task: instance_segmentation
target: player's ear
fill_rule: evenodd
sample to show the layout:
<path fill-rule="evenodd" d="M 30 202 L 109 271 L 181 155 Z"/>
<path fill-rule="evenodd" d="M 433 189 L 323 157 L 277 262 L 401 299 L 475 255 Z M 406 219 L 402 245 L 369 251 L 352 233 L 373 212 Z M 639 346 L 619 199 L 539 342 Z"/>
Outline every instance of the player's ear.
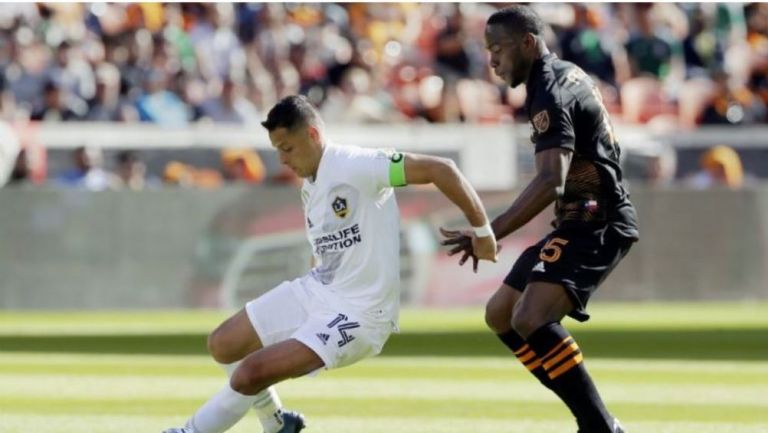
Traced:
<path fill-rule="evenodd" d="M 307 133 L 312 141 L 316 144 L 320 143 L 320 136 L 318 128 L 314 125 L 310 124 L 308 125 L 307 126 Z"/>
<path fill-rule="evenodd" d="M 536 37 L 531 33 L 526 33 L 523 37 L 523 44 L 525 48 L 530 50 L 534 48 L 536 44 Z"/>

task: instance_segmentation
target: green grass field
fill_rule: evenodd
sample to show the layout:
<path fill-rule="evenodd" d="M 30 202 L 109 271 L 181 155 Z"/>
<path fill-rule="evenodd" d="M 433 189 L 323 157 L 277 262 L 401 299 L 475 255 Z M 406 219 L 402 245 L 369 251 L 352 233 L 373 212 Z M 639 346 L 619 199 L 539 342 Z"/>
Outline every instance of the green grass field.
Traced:
<path fill-rule="evenodd" d="M 179 425 L 224 382 L 224 374 L 205 354 L 205 334 L 226 316 L 225 312 L 99 313 L 0 313 L 0 433 L 160 432 L 166 427 Z M 286 406 L 303 411 L 309 421 L 308 433 L 385 432 L 463 433 L 477 431 L 507 433 L 572 433 L 576 430 L 565 407 L 547 390 L 538 384 L 484 328 L 480 309 L 466 310 L 404 310 L 401 325 L 404 333 L 392 337 L 382 356 L 348 368 L 280 384 L 278 389 Z M 585 352 L 585 359 L 607 403 L 631 433 L 768 433 L 768 304 L 594 304 L 592 321 L 585 325 L 567 322 Z M 256 418 L 252 413 L 232 431 L 240 433 L 261 431 Z"/>

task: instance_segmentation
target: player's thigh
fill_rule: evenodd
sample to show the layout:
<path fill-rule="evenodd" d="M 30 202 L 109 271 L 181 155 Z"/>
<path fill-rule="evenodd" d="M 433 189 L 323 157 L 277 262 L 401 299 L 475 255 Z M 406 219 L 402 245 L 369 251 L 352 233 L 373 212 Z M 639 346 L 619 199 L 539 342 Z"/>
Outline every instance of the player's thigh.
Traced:
<path fill-rule="evenodd" d="M 503 283 L 491 297 L 486 305 L 485 320 L 490 329 L 497 333 L 503 333 L 509 331 L 512 327 L 511 321 L 514 307 L 524 292 Z"/>
<path fill-rule="evenodd" d="M 500 287 L 492 296 L 486 305 L 486 323 L 495 333 L 502 333 L 511 329 L 511 322 L 515 306 L 525 290 L 533 267 L 538 260 L 539 252 L 543 245 L 544 239 L 536 244 L 525 249 L 515 262 L 512 268 L 505 278 L 503 283 Z"/>
<path fill-rule="evenodd" d="M 381 351 L 391 332 L 391 324 L 371 322 L 342 304 L 327 303 L 322 301 L 313 305 L 313 310 L 307 322 L 291 336 L 301 342 L 314 351 L 323 361 L 325 369 L 331 369 L 343 367 L 357 362 L 363 359 L 378 355 Z"/>
<path fill-rule="evenodd" d="M 264 347 L 287 340 L 295 331 L 305 324 L 309 316 L 310 302 L 300 278 L 284 282 L 268 292 L 246 304 L 245 310 L 252 326 Z"/>
<path fill-rule="evenodd" d="M 220 325 L 209 335 L 208 342 L 208 350 L 216 361 L 223 363 L 232 363 L 240 360 L 249 354 L 261 348 L 262 344 L 260 339 L 246 313 L 245 308 L 241 310 L 226 320 Z"/>
<path fill-rule="evenodd" d="M 251 395 L 284 380 L 305 375 L 324 366 L 323 360 L 311 349 L 301 342 L 290 338 L 261 349 L 247 356 L 234 373 L 231 379 L 231 386 L 237 391 L 244 394 Z"/>
<path fill-rule="evenodd" d="M 523 295 L 520 299 L 515 308 L 513 316 L 513 326 L 522 336 L 527 336 L 541 326 L 547 323 L 559 321 L 574 309 L 574 304 L 566 289 L 562 284 L 538 281 L 529 283 Z"/>

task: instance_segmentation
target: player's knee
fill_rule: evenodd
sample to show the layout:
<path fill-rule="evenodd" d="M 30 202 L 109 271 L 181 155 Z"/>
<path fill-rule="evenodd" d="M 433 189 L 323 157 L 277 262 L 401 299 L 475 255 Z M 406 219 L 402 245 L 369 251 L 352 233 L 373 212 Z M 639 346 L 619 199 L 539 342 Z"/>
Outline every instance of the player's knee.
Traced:
<path fill-rule="evenodd" d="M 536 314 L 534 310 L 523 308 L 517 308 L 511 320 L 512 326 L 518 334 L 526 338 L 542 325 L 542 321 L 540 315 Z"/>
<path fill-rule="evenodd" d="M 234 372 L 230 380 L 230 386 L 237 392 L 246 395 L 253 395 L 266 388 L 269 386 L 267 372 L 265 368 L 259 364 L 251 363 L 246 366 L 242 365 Z"/>
<path fill-rule="evenodd" d="M 225 333 L 219 328 L 215 330 L 208 336 L 207 345 L 208 350 L 213 359 L 218 362 L 224 364 L 229 364 L 238 361 L 239 357 L 232 350 L 232 345 L 227 341 L 228 339 Z"/>
<path fill-rule="evenodd" d="M 511 318 L 508 309 L 491 300 L 491 301 L 486 304 L 485 317 L 485 321 L 488 327 L 494 332 L 498 334 L 508 331 L 511 325 Z"/>

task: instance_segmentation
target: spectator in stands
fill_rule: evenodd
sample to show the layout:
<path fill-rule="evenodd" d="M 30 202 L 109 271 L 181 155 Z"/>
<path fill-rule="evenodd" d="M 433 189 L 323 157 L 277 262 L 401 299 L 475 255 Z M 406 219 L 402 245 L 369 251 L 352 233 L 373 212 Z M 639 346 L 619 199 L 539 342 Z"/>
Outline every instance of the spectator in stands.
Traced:
<path fill-rule="evenodd" d="M 229 78 L 225 78 L 220 85 L 215 86 L 212 97 L 203 102 L 200 109 L 202 118 L 206 118 L 211 120 L 216 123 L 227 123 L 248 124 L 253 125 L 260 120 L 261 116 L 255 106 L 243 96 L 243 86 Z"/>
<path fill-rule="evenodd" d="M 92 191 L 99 191 L 118 188 L 120 184 L 120 180 L 113 174 L 103 169 L 101 166 L 103 158 L 101 150 L 95 147 L 78 147 L 72 153 L 74 167 L 60 174 L 57 180 L 59 184 L 69 186 L 86 189 Z"/>
<path fill-rule="evenodd" d="M 163 179 L 166 184 L 177 185 L 185 187 L 211 189 L 218 188 L 223 182 L 222 176 L 218 171 L 205 168 L 199 168 L 176 161 L 170 161 L 165 167 L 163 173 Z"/>
<path fill-rule="evenodd" d="M 701 124 L 740 125 L 752 124 L 766 122 L 766 104 L 743 83 L 739 83 L 724 71 L 718 71 L 715 76 L 715 93 L 713 99 L 705 108 L 702 117 Z"/>
<path fill-rule="evenodd" d="M 679 42 L 672 39 L 669 34 L 663 32 L 658 29 L 653 19 L 653 4 L 643 3 L 638 3 L 635 8 L 637 29 L 630 36 L 625 46 L 633 77 L 648 75 L 659 80 L 663 81 L 671 75 L 676 63 L 680 63 L 681 48 Z"/>
<path fill-rule="evenodd" d="M 241 182 L 253 184 L 261 183 L 265 178 L 266 173 L 264 165 L 261 159 L 257 153 L 250 149 L 228 149 L 221 152 L 221 156 L 224 179 L 231 182 Z"/>
<path fill-rule="evenodd" d="M 689 19 L 690 31 L 682 43 L 686 70 L 686 79 L 697 77 L 708 77 L 712 71 L 724 70 L 724 41 L 718 38 L 715 29 L 715 8 L 704 8 L 704 4 L 692 10 Z"/>
<path fill-rule="evenodd" d="M 617 87 L 616 70 L 613 54 L 607 45 L 607 41 L 601 38 L 598 28 L 600 24 L 600 18 L 593 6 L 575 3 L 570 4 L 573 10 L 574 18 L 572 26 L 564 30 L 558 37 L 563 59 L 575 63 L 591 75 L 612 86 Z"/>
<path fill-rule="evenodd" d="M 115 160 L 116 162 L 116 174 L 122 188 L 133 190 L 141 190 L 147 187 L 146 166 L 137 153 L 129 150 L 125 150 L 117 153 Z"/>
<path fill-rule="evenodd" d="M 82 118 L 77 100 L 88 100 L 87 120 L 118 121 L 144 120 L 178 128 L 202 117 L 242 122 L 239 105 L 253 105 L 257 112 L 288 93 L 304 92 L 324 110 L 344 121 L 500 122 L 507 118 L 502 92 L 492 87 L 485 65 L 477 24 L 495 4 L 239 4 L 109 4 L 87 5 L 19 4 L 3 8 L 3 14 L 9 18 L 0 22 L 0 117 L 19 119 L 34 113 L 36 118 L 75 120 Z M 690 106 L 678 93 L 683 77 L 707 78 L 716 70 L 728 70 L 734 77 L 749 76 L 748 86 L 768 104 L 768 5 L 757 3 L 742 5 L 613 4 L 600 6 L 549 5 L 547 17 L 562 47 L 562 57 L 579 64 L 597 78 L 609 111 L 622 111 L 626 121 L 645 122 L 660 114 L 674 117 L 677 103 Z M 226 109 L 226 92 L 208 94 L 209 86 L 225 75 L 237 82 L 235 108 Z M 118 69 L 119 95 L 116 109 L 112 78 L 105 78 L 106 64 Z M 561 32 L 563 12 L 572 7 L 574 24 Z M 44 94 L 64 105 L 51 109 Z M 686 28 L 683 9 L 690 15 L 690 33 Z M 49 85 L 56 82 L 58 93 Z"/>
<path fill-rule="evenodd" d="M 726 187 L 732 189 L 740 189 L 744 182 L 744 175 L 742 163 L 738 154 L 733 148 L 723 145 L 719 145 L 710 149 L 703 154 L 700 159 L 700 170 L 691 176 L 686 183 L 693 188 L 702 189 L 706 189 L 716 187 Z"/>
<path fill-rule="evenodd" d="M 134 107 L 124 101 L 120 94 L 120 73 L 118 68 L 109 63 L 102 63 L 98 68 L 96 72 L 96 90 L 95 97 L 89 103 L 89 109 L 85 119 L 92 121 L 133 121 L 138 120 L 138 113 Z"/>
<path fill-rule="evenodd" d="M 137 107 L 141 120 L 156 123 L 162 126 L 169 127 L 182 127 L 187 125 L 191 114 L 189 109 L 177 95 L 167 90 L 168 85 L 166 72 L 159 70 L 151 70 L 146 78 L 146 94 L 140 97 L 137 102 Z"/>
<path fill-rule="evenodd" d="M 44 121 L 63 121 L 80 120 L 84 118 L 87 112 L 87 107 L 83 101 L 73 97 L 64 90 L 59 87 L 58 84 L 52 81 L 48 81 L 44 87 L 44 105 L 31 113 L 31 120 Z"/>
<path fill-rule="evenodd" d="M 83 101 L 93 98 L 95 91 L 95 81 L 93 71 L 88 63 L 82 59 L 82 47 L 73 48 L 71 42 L 64 40 L 55 49 L 54 61 L 48 71 L 48 79 L 57 83 L 63 93 L 67 94 L 69 98 L 76 99 Z"/>
<path fill-rule="evenodd" d="M 750 49 L 750 57 L 746 60 L 750 65 L 750 71 L 749 86 L 760 95 L 765 104 L 768 104 L 768 4 L 764 3 L 753 3 L 746 6 L 747 32 L 747 42 Z"/>

